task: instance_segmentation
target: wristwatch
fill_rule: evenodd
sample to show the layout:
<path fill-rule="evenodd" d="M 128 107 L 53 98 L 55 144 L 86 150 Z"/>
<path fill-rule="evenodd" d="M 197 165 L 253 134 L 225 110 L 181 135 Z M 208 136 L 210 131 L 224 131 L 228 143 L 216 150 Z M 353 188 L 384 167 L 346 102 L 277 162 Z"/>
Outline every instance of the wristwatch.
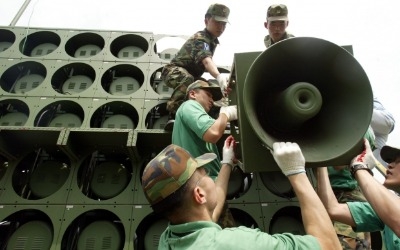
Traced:
<path fill-rule="evenodd" d="M 357 164 L 350 166 L 350 171 L 353 177 L 355 178 L 355 173 L 359 170 L 367 170 L 372 176 L 374 175 L 371 169 L 366 166 L 365 164 L 360 163 L 358 164 Z"/>

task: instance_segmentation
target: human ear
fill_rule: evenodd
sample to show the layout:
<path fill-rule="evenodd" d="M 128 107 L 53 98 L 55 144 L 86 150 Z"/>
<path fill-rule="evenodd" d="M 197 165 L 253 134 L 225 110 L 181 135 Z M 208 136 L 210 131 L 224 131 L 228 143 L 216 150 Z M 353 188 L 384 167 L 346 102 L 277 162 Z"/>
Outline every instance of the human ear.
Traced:
<path fill-rule="evenodd" d="M 200 187 L 196 186 L 198 187 L 195 187 L 193 191 L 194 193 L 194 197 L 195 201 L 199 204 L 203 204 L 207 203 L 207 200 L 206 199 L 204 190 Z"/>
<path fill-rule="evenodd" d="M 195 99 L 195 94 L 194 96 L 195 92 L 196 91 L 190 90 L 188 94 L 188 99 Z"/>

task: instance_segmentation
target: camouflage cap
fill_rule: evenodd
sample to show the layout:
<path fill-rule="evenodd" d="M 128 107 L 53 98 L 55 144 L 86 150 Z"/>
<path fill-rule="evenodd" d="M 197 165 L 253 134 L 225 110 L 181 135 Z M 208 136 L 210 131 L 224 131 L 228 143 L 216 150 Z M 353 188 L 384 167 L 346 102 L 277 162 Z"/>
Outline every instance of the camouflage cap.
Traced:
<path fill-rule="evenodd" d="M 390 163 L 396 160 L 398 156 L 399 158 L 400 156 L 400 149 L 392 147 L 386 145 L 384 146 L 383 146 L 380 153 L 381 157 L 385 162 Z"/>
<path fill-rule="evenodd" d="M 176 191 L 188 181 L 195 171 L 198 168 L 210 162 L 216 158 L 216 154 L 212 153 L 206 153 L 194 159 L 185 149 L 173 144 L 170 144 L 148 163 L 144 170 L 142 177 L 142 186 L 146 197 L 150 204 L 154 205 L 161 201 Z"/>
<path fill-rule="evenodd" d="M 218 101 L 219 100 L 223 97 L 221 89 L 219 85 L 214 83 L 210 81 L 196 80 L 196 81 L 189 85 L 186 91 L 186 96 L 188 95 L 189 91 L 196 89 L 204 89 L 210 92 L 212 95 L 214 101 Z"/>
<path fill-rule="evenodd" d="M 277 4 L 279 5 L 272 5 L 268 8 L 267 13 L 267 21 L 287 21 L 288 19 L 288 10 L 286 5 L 282 4 Z"/>
<path fill-rule="evenodd" d="M 229 8 L 227 6 L 220 4 L 214 4 L 210 5 L 206 13 L 206 15 L 208 14 L 212 16 L 216 21 L 225 22 L 229 22 L 228 19 L 230 12 Z"/>

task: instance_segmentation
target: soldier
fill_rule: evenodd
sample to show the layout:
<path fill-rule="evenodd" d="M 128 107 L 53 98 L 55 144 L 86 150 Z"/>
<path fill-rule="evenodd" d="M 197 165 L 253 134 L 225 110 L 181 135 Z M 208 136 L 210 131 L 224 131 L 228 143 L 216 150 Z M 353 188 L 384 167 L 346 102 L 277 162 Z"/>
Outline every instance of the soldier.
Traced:
<path fill-rule="evenodd" d="M 264 23 L 265 28 L 268 30 L 269 35 L 265 36 L 264 41 L 266 49 L 275 43 L 280 41 L 295 36 L 286 32 L 286 28 L 287 28 L 289 23 L 288 16 L 288 11 L 287 6 L 283 4 L 278 5 L 272 5 L 268 8 L 267 13 L 267 19 Z"/>
<path fill-rule="evenodd" d="M 354 158 L 351 162 L 349 169 L 352 175 L 357 181 L 365 197 L 368 202 L 355 202 L 339 203 L 336 198 L 332 190 L 326 168 L 317 168 L 318 188 L 318 193 L 332 220 L 338 221 L 351 226 L 355 232 L 373 232 L 383 230 L 383 238 L 386 249 L 400 249 L 400 201 L 398 196 L 386 188 L 398 191 L 400 186 L 400 149 L 384 146 L 381 151 L 381 156 L 384 161 L 388 163 L 386 178 L 383 185 L 378 182 L 374 177 L 371 169 L 375 167 L 377 161 L 374 156 L 370 146 L 368 140 L 364 139 L 364 148 L 363 152 Z"/>
<path fill-rule="evenodd" d="M 168 65 L 164 66 L 161 76 L 166 85 L 174 89 L 170 99 L 167 103 L 167 110 L 171 113 L 165 129 L 170 132 L 173 128 L 174 116 L 178 108 L 183 101 L 186 94 L 187 86 L 199 79 L 206 72 L 210 73 L 217 80 L 222 91 L 225 92 L 227 87 L 227 78 L 220 73 L 212 58 L 216 48 L 219 43 L 218 38 L 222 35 L 225 30 L 230 11 L 227 6 L 220 4 L 211 4 L 205 15 L 205 29 L 194 34 L 187 40 L 177 54 Z"/>
<path fill-rule="evenodd" d="M 215 119 L 208 115 L 212 107 L 215 100 L 219 100 L 222 96 L 221 87 L 209 81 L 198 80 L 188 86 L 186 96 L 186 101 L 181 105 L 176 113 L 174 128 L 172 135 L 172 143 L 181 147 L 190 152 L 192 156 L 197 157 L 205 153 L 214 153 L 218 156 L 213 160 L 204 166 L 208 171 L 211 178 L 216 180 L 221 168 L 221 163 L 218 150 L 216 143 L 221 139 L 224 134 L 227 123 L 237 119 L 237 106 L 225 106 L 220 108 L 218 119 Z M 230 227 L 235 225 L 234 219 L 226 203 L 225 208 L 221 215 L 221 227 Z"/>
<path fill-rule="evenodd" d="M 305 172 L 305 160 L 299 147 L 296 143 L 275 142 L 273 146 L 273 157 L 282 171 L 288 178 L 296 193 L 301 208 L 303 222 L 307 235 L 295 235 L 288 233 L 270 235 L 257 229 L 249 228 L 242 226 L 223 229 L 213 221 L 215 207 L 221 203 L 218 194 L 219 185 L 209 177 L 203 166 L 215 158 L 216 154 L 210 153 L 195 158 L 182 148 L 173 144 L 164 149 L 161 153 L 151 160 L 145 168 L 142 177 L 142 186 L 147 199 L 155 212 L 160 212 L 169 220 L 169 225 L 160 237 L 158 249 L 173 249 L 177 250 L 190 249 L 340 249 L 340 245 L 329 217 L 308 178 Z M 222 177 L 222 169 L 216 181 Z"/>
<path fill-rule="evenodd" d="M 172 134 L 172 143 L 181 147 L 190 152 L 192 156 L 196 157 L 209 152 L 217 154 L 217 158 L 204 166 L 209 169 L 210 176 L 215 180 L 221 166 L 218 150 L 216 143 L 221 139 L 224 134 L 227 123 L 237 119 L 237 109 L 236 105 L 231 106 L 221 107 L 219 117 L 215 119 L 209 116 L 208 113 L 213 105 L 213 101 L 220 99 L 222 95 L 221 91 L 218 85 L 208 81 L 197 80 L 187 88 L 186 100 L 179 108 L 176 114 L 175 128 Z"/>
<path fill-rule="evenodd" d="M 356 180 L 352 176 L 347 166 L 337 166 L 333 167 L 328 167 L 328 173 L 330 182 L 335 195 L 339 203 L 344 203 L 352 201 L 366 201 L 366 200 Z M 334 226 L 337 234 L 342 245 L 343 249 L 358 249 L 356 250 L 370 249 L 371 243 L 371 237 L 369 232 L 354 232 L 350 226 L 334 220 Z M 375 144 L 375 136 L 373 131 L 370 126 L 369 128 L 364 136 L 368 141 L 373 149 Z"/>

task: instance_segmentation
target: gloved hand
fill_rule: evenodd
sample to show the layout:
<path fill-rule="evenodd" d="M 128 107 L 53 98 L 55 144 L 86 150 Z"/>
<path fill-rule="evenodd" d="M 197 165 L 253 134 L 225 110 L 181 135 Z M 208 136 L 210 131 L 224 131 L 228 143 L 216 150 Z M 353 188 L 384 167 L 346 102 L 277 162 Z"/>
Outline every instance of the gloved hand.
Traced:
<path fill-rule="evenodd" d="M 363 164 L 367 166 L 369 169 L 373 169 L 376 165 L 377 160 L 376 159 L 373 154 L 368 140 L 364 138 L 364 150 L 358 155 L 354 158 L 352 160 L 350 166 L 352 167 L 359 164 Z"/>
<path fill-rule="evenodd" d="M 229 136 L 228 136 L 224 143 L 224 146 L 222 152 L 223 156 L 222 159 L 221 164 L 229 164 L 232 168 L 234 165 L 235 156 L 234 153 L 234 149 L 235 141 L 233 136 L 231 135 Z"/>
<path fill-rule="evenodd" d="M 219 74 L 216 79 L 218 82 L 222 92 L 224 94 L 226 90 L 228 85 L 227 80 L 227 79 L 224 75 L 220 74 Z"/>
<path fill-rule="evenodd" d="M 273 145 L 273 151 L 271 151 L 272 154 L 279 167 L 280 167 L 283 173 L 287 176 L 293 175 L 305 172 L 305 159 L 302 153 L 300 148 L 297 143 L 285 142 L 275 142 Z"/>
<path fill-rule="evenodd" d="M 236 105 L 232 105 L 230 106 L 224 106 L 220 108 L 220 114 L 225 114 L 227 117 L 229 122 L 235 120 L 237 120 L 237 107 Z"/>

